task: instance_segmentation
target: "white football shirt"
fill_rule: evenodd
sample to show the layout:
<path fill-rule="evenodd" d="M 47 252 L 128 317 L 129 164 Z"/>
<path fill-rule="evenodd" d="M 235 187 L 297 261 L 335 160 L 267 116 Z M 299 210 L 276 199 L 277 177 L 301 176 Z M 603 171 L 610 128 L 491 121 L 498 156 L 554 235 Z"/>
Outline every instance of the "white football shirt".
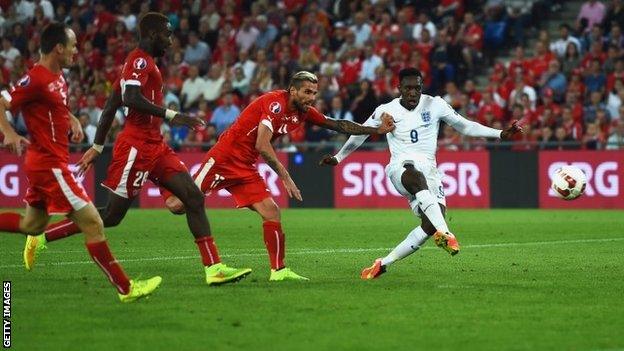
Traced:
<path fill-rule="evenodd" d="M 400 104 L 400 98 L 395 98 L 391 102 L 378 106 L 374 112 L 363 125 L 377 127 L 381 124 L 381 117 L 384 112 L 392 116 L 395 122 L 395 129 L 386 135 L 391 155 L 391 162 L 401 162 L 406 158 L 415 155 L 424 156 L 427 160 L 435 161 L 435 155 L 437 148 L 437 140 L 440 122 L 444 121 L 462 134 L 477 137 L 499 138 L 501 130 L 490 128 L 466 119 L 460 115 L 445 101 L 440 97 L 434 97 L 423 93 L 416 108 L 412 110 L 408 110 Z M 339 162 L 360 146 L 366 139 L 368 135 L 351 136 L 335 157 Z"/>

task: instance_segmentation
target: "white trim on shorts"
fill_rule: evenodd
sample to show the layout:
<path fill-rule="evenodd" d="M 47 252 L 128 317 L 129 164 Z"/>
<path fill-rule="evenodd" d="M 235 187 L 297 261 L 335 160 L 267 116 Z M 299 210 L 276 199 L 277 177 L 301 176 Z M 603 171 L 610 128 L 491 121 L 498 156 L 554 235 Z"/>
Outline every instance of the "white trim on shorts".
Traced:
<path fill-rule="evenodd" d="M 127 187 L 127 182 L 129 175 L 131 169 L 135 161 L 137 153 L 137 149 L 131 146 L 127 161 L 127 162 L 123 170 L 122 175 L 116 189 L 111 189 L 104 185 L 104 186 L 112 191 L 116 194 L 124 198 L 128 198 Z"/>
<path fill-rule="evenodd" d="M 63 173 L 61 169 L 57 168 L 52 168 L 52 171 L 63 193 L 68 201 L 71 205 L 75 212 L 88 205 L 88 202 L 76 195 L 72 190 L 63 177 Z"/>

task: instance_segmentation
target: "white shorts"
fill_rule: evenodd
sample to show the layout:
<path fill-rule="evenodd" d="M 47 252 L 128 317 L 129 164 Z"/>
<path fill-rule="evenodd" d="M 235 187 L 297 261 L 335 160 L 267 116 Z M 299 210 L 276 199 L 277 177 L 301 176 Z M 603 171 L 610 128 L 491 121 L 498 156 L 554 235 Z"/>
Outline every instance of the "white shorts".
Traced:
<path fill-rule="evenodd" d="M 412 158 L 414 159 L 404 159 L 400 161 L 390 163 L 386 166 L 385 171 L 395 188 L 400 194 L 407 198 L 409 204 L 414 213 L 420 215 L 418 209 L 418 202 L 415 197 L 406 190 L 401 181 L 401 177 L 405 169 L 404 165 L 408 164 L 412 164 L 416 170 L 421 172 L 425 176 L 429 190 L 439 203 L 446 207 L 446 202 L 443 187 L 441 175 L 436 166 L 435 162 L 417 157 Z"/>

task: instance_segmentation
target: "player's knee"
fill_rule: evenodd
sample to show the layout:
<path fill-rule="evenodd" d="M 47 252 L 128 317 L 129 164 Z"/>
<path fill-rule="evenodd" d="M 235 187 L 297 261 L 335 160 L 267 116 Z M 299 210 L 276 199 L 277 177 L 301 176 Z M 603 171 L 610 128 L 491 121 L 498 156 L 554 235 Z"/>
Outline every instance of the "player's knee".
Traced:
<path fill-rule="evenodd" d="M 194 187 L 187 192 L 187 196 L 183 204 L 187 209 L 195 209 L 193 210 L 203 209 L 204 205 L 204 194 L 196 187 Z"/>
<path fill-rule="evenodd" d="M 281 218 L 279 206 L 273 202 L 271 203 L 266 205 L 261 213 L 260 213 L 264 221 L 280 221 L 280 216 Z"/>
<path fill-rule="evenodd" d="M 165 200 L 166 206 L 170 211 L 171 213 L 177 215 L 181 215 L 185 213 L 186 212 L 184 204 L 177 197 L 173 196 L 170 197 Z"/>
<path fill-rule="evenodd" d="M 412 167 L 406 169 L 401 178 L 401 181 L 406 190 L 412 194 L 415 194 L 422 190 L 427 189 L 426 180 L 422 172 L 418 171 Z"/>
<path fill-rule="evenodd" d="M 80 224 L 80 228 L 82 232 L 88 235 L 93 234 L 99 234 L 103 231 L 104 223 L 100 216 L 90 216 L 90 217 L 83 219 Z"/>

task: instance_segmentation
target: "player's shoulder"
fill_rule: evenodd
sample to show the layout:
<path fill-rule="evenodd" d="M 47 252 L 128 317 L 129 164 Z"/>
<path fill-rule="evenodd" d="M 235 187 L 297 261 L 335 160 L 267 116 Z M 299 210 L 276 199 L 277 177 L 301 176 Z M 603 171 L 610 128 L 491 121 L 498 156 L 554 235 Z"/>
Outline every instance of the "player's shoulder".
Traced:
<path fill-rule="evenodd" d="M 45 83 L 50 77 L 50 72 L 42 66 L 37 64 L 31 68 L 22 76 L 14 84 L 15 88 L 19 87 L 24 88 Z"/>
<path fill-rule="evenodd" d="M 261 96 L 257 98 L 256 102 L 262 104 L 271 113 L 276 115 L 281 113 L 285 111 L 287 102 L 287 92 L 284 90 L 277 90 L 268 92 Z"/>
<path fill-rule="evenodd" d="M 400 98 L 396 98 L 386 103 L 382 104 L 381 104 L 375 109 L 375 113 L 376 115 L 384 112 L 390 113 L 396 111 L 397 111 L 397 109 L 401 108 L 400 102 Z"/>
<path fill-rule="evenodd" d="M 132 66 L 132 69 L 141 70 L 146 69 L 154 65 L 153 58 L 147 53 L 139 48 L 136 48 L 130 52 L 126 58 L 126 65 Z"/>

